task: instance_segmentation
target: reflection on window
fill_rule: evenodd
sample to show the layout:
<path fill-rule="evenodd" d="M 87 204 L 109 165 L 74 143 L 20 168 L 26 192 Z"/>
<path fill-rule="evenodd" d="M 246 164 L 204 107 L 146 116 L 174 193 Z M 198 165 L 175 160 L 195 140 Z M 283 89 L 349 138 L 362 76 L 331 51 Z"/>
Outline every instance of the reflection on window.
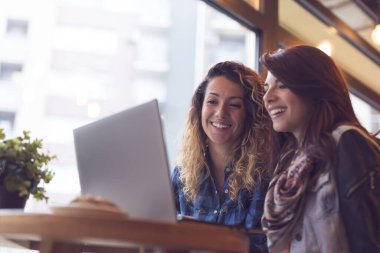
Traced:
<path fill-rule="evenodd" d="M 154 98 L 159 100 L 164 120 L 164 127 L 170 162 L 175 161 L 178 136 L 183 125 L 194 88 L 204 76 L 209 67 L 220 61 L 232 60 L 242 62 L 255 69 L 257 60 L 256 49 L 256 35 L 235 21 L 200 1 L 188 0 L 143 0 L 139 1 L 121 0 L 60 0 L 49 2 L 49 9 L 56 9 L 54 15 L 41 9 L 39 13 L 33 13 L 26 22 L 35 24 L 38 34 L 25 40 L 28 52 L 21 65 L 5 63 L 1 65 L 0 78 L 14 82 L 12 74 L 24 70 L 22 77 L 17 79 L 17 85 L 11 86 L 20 96 L 13 101 L 20 101 L 16 106 L 17 119 L 10 131 L 20 132 L 25 129 L 30 130 L 33 136 L 43 139 L 47 149 L 59 157 L 49 166 L 57 174 L 47 188 L 51 204 L 64 203 L 80 192 L 80 188 L 76 166 L 72 132 L 74 128 Z M 12 1 L 1 1 L 0 8 L 17 9 L 22 3 L 30 0 L 21 0 L 16 3 Z M 26 209 L 47 208 L 43 203 L 36 203 L 30 198 Z M 12 58 L 12 54 L 17 55 L 17 48 L 7 54 Z M 9 106 L 2 103 L 0 107 L 0 111 Z M 0 20 L 8 18 L 0 15 Z"/>

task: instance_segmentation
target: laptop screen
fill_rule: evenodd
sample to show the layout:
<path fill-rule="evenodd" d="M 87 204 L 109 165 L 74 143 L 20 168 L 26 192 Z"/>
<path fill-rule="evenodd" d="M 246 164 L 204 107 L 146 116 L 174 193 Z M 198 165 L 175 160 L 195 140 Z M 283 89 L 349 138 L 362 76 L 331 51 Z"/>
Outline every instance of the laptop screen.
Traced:
<path fill-rule="evenodd" d="M 172 223 L 176 222 L 176 213 L 170 179 L 170 173 L 157 100 L 148 102 L 112 115 L 81 127 L 74 129 L 74 141 L 82 195 L 89 194 L 103 197 L 112 201 L 128 214 L 131 218 L 153 220 Z"/>

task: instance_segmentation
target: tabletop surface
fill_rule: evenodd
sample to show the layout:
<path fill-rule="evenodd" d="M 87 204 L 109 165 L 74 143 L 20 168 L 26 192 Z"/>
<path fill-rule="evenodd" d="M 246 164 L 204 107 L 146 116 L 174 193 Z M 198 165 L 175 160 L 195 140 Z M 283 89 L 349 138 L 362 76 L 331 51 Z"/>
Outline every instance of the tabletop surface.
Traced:
<path fill-rule="evenodd" d="M 183 250 L 200 249 L 213 251 L 236 252 L 248 252 L 248 238 L 240 229 L 194 222 L 164 223 L 149 221 L 137 220 L 119 217 L 114 219 L 106 218 L 80 217 L 65 215 L 59 215 L 48 213 L 27 213 L 3 210 L 0 213 L 0 236 L 9 240 L 54 241 L 106 246 L 127 247 L 133 245 L 164 248 L 164 249 Z"/>

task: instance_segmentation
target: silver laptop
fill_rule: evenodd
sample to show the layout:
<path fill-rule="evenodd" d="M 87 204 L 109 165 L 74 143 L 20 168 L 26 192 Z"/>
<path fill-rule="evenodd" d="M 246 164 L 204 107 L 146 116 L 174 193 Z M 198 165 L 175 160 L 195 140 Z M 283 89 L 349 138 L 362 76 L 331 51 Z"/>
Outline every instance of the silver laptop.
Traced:
<path fill-rule="evenodd" d="M 74 141 L 82 195 L 89 194 L 101 196 L 114 202 L 132 218 L 140 219 L 153 220 L 172 223 L 176 222 L 176 214 L 170 178 L 170 173 L 157 100 L 154 100 L 74 129 Z"/>

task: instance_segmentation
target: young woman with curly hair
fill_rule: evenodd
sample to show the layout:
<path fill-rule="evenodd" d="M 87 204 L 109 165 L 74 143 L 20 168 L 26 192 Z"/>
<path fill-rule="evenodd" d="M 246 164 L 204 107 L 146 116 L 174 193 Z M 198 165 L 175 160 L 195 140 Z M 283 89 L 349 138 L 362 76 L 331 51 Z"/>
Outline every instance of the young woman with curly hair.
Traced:
<path fill-rule="evenodd" d="M 263 82 L 259 75 L 247 67 L 239 63 L 227 61 L 219 63 L 211 68 L 204 79 L 194 93 L 183 137 L 182 147 L 177 166 L 174 171 L 172 180 L 176 199 L 178 214 L 189 216 L 203 221 L 228 225 L 241 226 L 248 229 L 255 228 L 261 228 L 260 221 L 263 210 L 263 204 L 268 182 L 270 165 L 267 156 L 272 149 L 272 127 L 262 99 L 264 93 Z M 266 249 L 264 235 L 252 236 L 251 251 Z"/>

